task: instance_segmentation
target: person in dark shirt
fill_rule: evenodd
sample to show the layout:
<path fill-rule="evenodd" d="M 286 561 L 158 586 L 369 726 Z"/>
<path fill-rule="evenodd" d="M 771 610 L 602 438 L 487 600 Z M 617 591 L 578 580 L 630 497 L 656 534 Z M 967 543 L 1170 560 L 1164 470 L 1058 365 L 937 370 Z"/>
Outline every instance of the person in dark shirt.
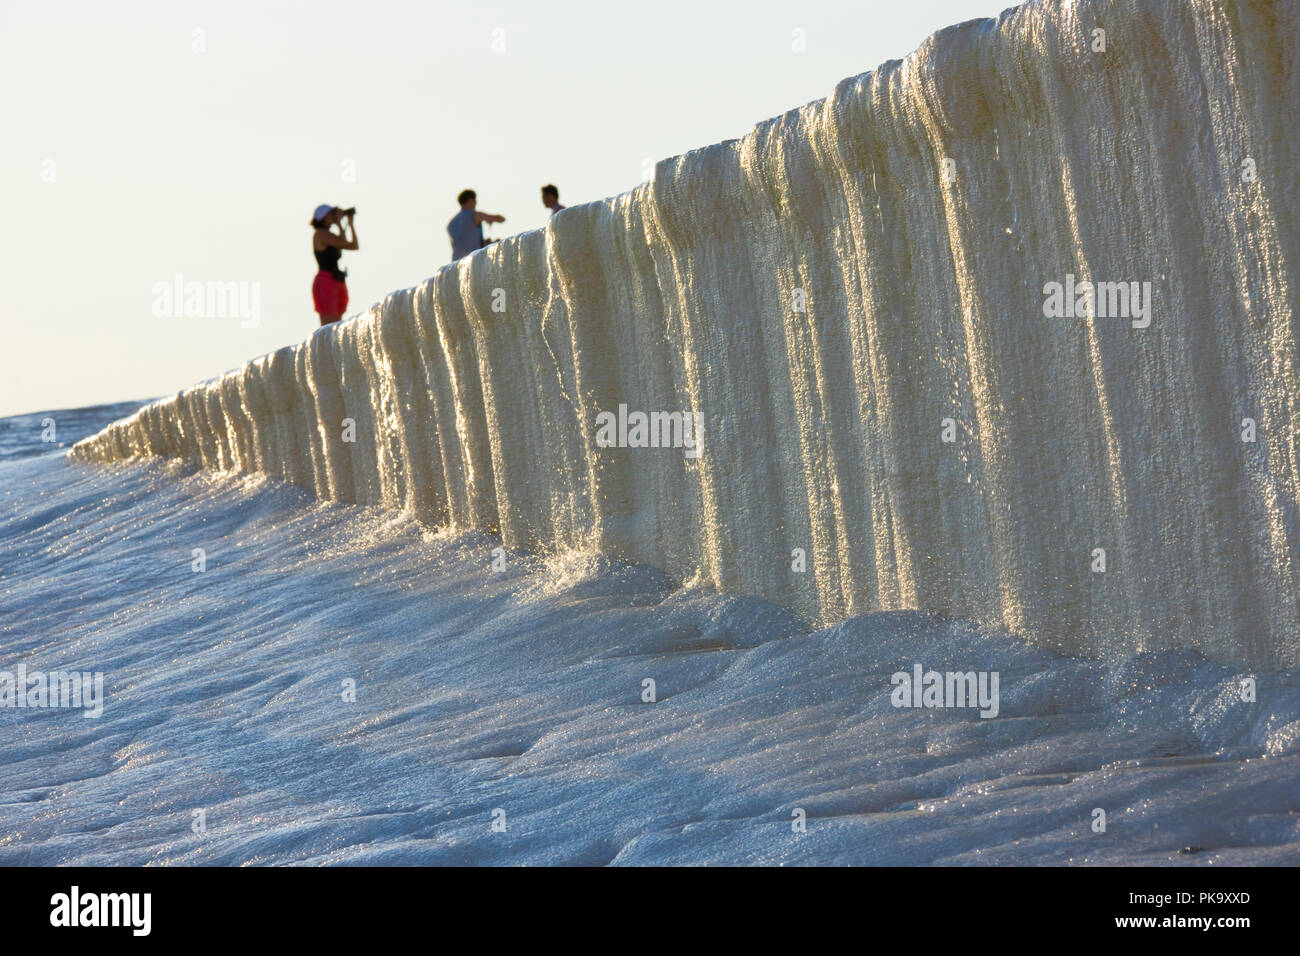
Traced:
<path fill-rule="evenodd" d="M 343 250 L 356 251 L 359 247 L 353 218 L 355 209 L 343 210 L 327 204 L 316 207 L 311 224 L 314 230 L 313 249 L 318 268 L 312 287 L 313 301 L 322 325 L 339 321 L 348 304 L 348 293 L 346 283 L 346 273 L 338 265 Z M 332 231 L 336 225 L 339 231 Z"/>
<path fill-rule="evenodd" d="M 567 207 L 559 203 L 559 195 L 558 188 L 552 184 L 548 184 L 541 187 L 541 196 L 543 205 L 547 207 L 552 215 Z"/>

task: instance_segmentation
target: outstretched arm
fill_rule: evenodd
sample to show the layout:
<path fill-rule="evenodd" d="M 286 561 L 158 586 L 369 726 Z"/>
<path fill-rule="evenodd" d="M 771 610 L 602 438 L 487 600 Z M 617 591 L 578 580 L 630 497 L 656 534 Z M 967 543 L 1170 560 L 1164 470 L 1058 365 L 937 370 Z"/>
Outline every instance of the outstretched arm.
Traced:
<path fill-rule="evenodd" d="M 504 216 L 475 211 L 475 224 L 481 224 L 485 222 L 490 223 L 503 223 L 506 221 Z"/>

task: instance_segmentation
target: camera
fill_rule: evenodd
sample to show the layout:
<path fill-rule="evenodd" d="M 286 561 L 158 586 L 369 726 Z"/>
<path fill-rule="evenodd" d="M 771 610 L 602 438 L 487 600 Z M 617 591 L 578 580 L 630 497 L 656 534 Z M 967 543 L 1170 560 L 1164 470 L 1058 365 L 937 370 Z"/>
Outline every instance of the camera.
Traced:
<path fill-rule="evenodd" d="M 351 207 L 344 209 L 339 209 L 338 211 L 341 216 L 351 216 L 355 215 L 356 211 L 356 207 Z"/>

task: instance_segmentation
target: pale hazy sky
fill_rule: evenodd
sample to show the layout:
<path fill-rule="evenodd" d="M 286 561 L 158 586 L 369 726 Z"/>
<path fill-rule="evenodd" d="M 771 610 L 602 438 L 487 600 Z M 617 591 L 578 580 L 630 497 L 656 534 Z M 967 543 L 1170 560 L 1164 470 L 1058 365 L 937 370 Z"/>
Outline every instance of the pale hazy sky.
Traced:
<path fill-rule="evenodd" d="M 507 216 L 496 237 L 545 224 L 538 188 L 553 181 L 567 206 L 622 193 L 641 182 L 645 163 L 746 133 L 754 123 L 830 93 L 837 81 L 911 52 L 931 32 L 953 23 L 1001 12 L 1009 0 L 709 0 L 497 2 L 81 2 L 0 0 L 0 179 L 3 183 L 0 415 L 165 395 L 307 336 L 319 325 L 312 306 L 311 210 L 320 202 L 356 206 L 361 251 L 345 254 L 352 314 L 431 275 L 450 258 L 446 226 L 461 188 L 477 189 L 480 209 Z M 257 284 L 261 322 L 251 329 L 238 318 L 156 317 L 154 289 L 180 273 L 186 281 Z M 805 31 L 806 53 L 793 52 L 794 30 Z"/>

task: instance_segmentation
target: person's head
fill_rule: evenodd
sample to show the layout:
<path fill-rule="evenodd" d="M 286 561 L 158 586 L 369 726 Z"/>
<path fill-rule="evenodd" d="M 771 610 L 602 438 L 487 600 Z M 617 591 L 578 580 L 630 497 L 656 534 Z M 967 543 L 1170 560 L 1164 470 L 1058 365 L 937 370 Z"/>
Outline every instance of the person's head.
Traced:
<path fill-rule="evenodd" d="M 467 208 L 473 209 L 476 205 L 476 193 L 471 189 L 466 189 L 461 192 L 458 197 L 458 203 L 462 209 Z"/>
<path fill-rule="evenodd" d="M 549 184 L 541 187 L 541 195 L 543 204 L 548 208 L 552 208 L 557 205 L 559 196 L 558 189 L 555 185 Z"/>
<path fill-rule="evenodd" d="M 337 223 L 339 219 L 340 210 L 336 207 L 326 204 L 322 204 L 317 207 L 313 214 L 311 224 L 313 228 L 326 228 Z"/>

